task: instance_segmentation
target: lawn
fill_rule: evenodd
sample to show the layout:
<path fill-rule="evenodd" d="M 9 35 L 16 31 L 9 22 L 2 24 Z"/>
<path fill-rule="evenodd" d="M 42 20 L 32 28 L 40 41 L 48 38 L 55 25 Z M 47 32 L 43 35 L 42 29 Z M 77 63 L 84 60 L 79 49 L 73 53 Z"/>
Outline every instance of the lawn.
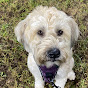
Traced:
<path fill-rule="evenodd" d="M 65 88 L 88 88 L 88 0 L 0 0 L 0 88 L 34 88 L 34 79 L 32 75 L 29 71 L 27 67 L 27 57 L 28 53 L 24 50 L 23 45 L 17 42 L 14 32 L 14 29 L 18 22 L 19 22 L 25 18 L 36 6 L 41 5 L 54 6 L 59 10 L 61 10 L 65 12 L 69 15 L 73 17 L 78 24 L 80 31 L 80 35 L 79 39 L 76 44 L 75 42 L 73 53 L 74 52 L 73 56 L 75 60 L 75 64 L 74 68 L 73 68 L 76 74 L 76 78 L 75 81 L 68 81 Z M 50 88 L 51 88 L 50 84 L 49 87 Z M 47 86 L 46 88 L 48 88 Z"/>

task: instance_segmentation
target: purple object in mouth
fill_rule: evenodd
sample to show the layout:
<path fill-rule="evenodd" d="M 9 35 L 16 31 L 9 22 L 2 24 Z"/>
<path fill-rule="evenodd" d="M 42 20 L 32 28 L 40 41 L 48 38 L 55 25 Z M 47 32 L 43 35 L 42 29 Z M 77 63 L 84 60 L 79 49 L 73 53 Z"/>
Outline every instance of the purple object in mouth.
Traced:
<path fill-rule="evenodd" d="M 54 65 L 52 67 L 48 68 L 45 66 L 39 66 L 43 79 L 45 82 L 49 83 L 54 79 L 56 74 L 59 67 L 60 66 Z"/>

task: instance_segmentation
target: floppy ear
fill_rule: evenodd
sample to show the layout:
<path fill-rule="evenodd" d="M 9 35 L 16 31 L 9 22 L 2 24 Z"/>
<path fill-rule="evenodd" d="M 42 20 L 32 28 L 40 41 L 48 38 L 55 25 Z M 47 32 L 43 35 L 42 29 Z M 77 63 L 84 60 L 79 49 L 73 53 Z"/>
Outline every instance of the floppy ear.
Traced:
<path fill-rule="evenodd" d="M 24 36 L 24 34 L 25 30 L 28 25 L 29 20 L 29 16 L 28 15 L 25 19 L 18 23 L 14 31 L 18 41 L 19 42 L 23 44 L 26 51 L 29 52 L 29 46 L 25 40 L 26 40 Z"/>
<path fill-rule="evenodd" d="M 79 32 L 78 26 L 76 22 L 73 20 L 75 19 L 69 18 L 68 23 L 71 28 L 71 46 L 72 48 L 76 40 L 77 41 L 78 40 Z"/>
<path fill-rule="evenodd" d="M 15 34 L 17 38 L 18 42 L 23 43 L 23 38 L 24 32 L 27 26 L 27 18 L 18 23 L 14 31 L 15 31 Z"/>

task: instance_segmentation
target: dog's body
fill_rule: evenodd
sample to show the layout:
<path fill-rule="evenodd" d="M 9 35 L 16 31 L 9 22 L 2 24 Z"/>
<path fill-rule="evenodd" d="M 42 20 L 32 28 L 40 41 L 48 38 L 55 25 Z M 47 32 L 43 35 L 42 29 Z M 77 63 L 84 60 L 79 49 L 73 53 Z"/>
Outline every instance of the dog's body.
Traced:
<path fill-rule="evenodd" d="M 56 75 L 55 76 L 55 85 L 59 86 L 62 88 L 64 88 L 65 84 L 67 80 L 67 79 L 74 80 L 75 78 L 75 74 L 72 69 L 74 65 L 74 60 L 72 56 L 72 48 L 73 44 L 78 38 L 79 32 L 78 27 L 74 20 L 70 17 L 65 14 L 64 12 L 60 11 L 59 11 L 54 7 L 47 7 L 39 6 L 32 12 L 27 16 L 27 18 L 20 22 L 15 29 L 15 33 L 17 37 L 17 40 L 23 44 L 27 52 L 29 52 L 28 61 L 28 67 L 30 71 L 33 75 L 35 79 L 35 88 L 44 88 L 44 82 L 41 73 L 39 69 L 39 66 L 45 66 L 48 68 L 56 64 L 59 68 Z"/>

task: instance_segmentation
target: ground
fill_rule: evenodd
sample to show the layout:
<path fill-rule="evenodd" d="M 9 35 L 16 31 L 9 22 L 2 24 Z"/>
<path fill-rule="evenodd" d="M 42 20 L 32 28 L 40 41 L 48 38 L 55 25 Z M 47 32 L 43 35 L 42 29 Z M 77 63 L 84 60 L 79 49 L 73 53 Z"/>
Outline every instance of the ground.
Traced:
<path fill-rule="evenodd" d="M 23 45 L 17 42 L 14 32 L 14 29 L 18 22 L 19 22 L 25 18 L 36 6 L 41 5 L 54 6 L 59 10 L 61 10 L 65 12 L 69 15 L 73 17 L 78 24 L 79 26 L 80 32 L 80 36 L 78 41 L 74 46 L 74 52 L 73 56 L 75 60 L 75 64 L 74 68 L 73 68 L 76 74 L 76 78 L 75 81 L 68 81 L 65 88 L 88 88 L 88 0 L 0 0 L 0 88 L 34 88 L 34 79 L 27 67 L 27 57 L 28 53 L 24 50 Z M 49 86 L 45 88 L 52 88 L 50 84 Z"/>

